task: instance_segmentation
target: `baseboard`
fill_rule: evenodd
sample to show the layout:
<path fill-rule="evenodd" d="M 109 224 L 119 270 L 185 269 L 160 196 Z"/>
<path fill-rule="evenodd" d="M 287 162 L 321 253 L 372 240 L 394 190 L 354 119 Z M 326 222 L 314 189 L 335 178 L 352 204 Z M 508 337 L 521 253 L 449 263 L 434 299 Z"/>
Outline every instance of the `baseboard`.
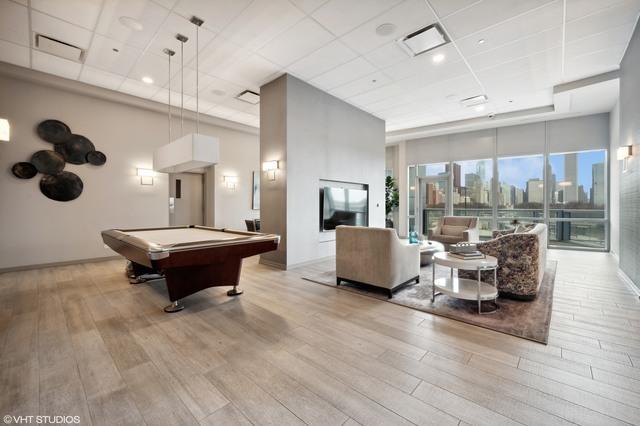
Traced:
<path fill-rule="evenodd" d="M 273 261 L 265 259 L 262 257 L 260 257 L 259 262 L 260 264 L 282 270 L 286 270 L 287 266 L 278 262 Z"/>
<path fill-rule="evenodd" d="M 41 264 L 25 265 L 13 267 L 5 268 L 0 268 L 0 273 L 19 271 L 38 269 L 71 265 L 105 261 L 111 260 L 122 259 L 122 256 L 108 256 L 106 257 L 101 257 L 75 260 L 49 263 Z"/>
<path fill-rule="evenodd" d="M 329 260 L 335 258 L 335 255 L 329 255 L 331 256 L 327 256 L 320 258 L 311 260 L 297 263 L 289 265 L 287 265 L 286 269 L 290 269 L 308 266 L 308 265 L 312 265 L 316 263 Z"/>
<path fill-rule="evenodd" d="M 620 277 L 636 296 L 640 298 L 640 290 L 635 284 L 633 281 L 622 269 L 618 268 L 617 274 Z"/>

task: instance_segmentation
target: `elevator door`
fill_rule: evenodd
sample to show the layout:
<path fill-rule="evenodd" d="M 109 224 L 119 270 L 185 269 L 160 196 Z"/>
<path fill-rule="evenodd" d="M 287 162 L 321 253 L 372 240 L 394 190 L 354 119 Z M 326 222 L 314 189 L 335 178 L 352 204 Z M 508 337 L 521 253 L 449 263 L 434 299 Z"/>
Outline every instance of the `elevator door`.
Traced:
<path fill-rule="evenodd" d="M 194 173 L 178 173 L 174 174 L 170 174 L 170 210 L 169 221 L 171 226 L 190 225 L 204 225 L 204 192 L 203 175 Z"/>

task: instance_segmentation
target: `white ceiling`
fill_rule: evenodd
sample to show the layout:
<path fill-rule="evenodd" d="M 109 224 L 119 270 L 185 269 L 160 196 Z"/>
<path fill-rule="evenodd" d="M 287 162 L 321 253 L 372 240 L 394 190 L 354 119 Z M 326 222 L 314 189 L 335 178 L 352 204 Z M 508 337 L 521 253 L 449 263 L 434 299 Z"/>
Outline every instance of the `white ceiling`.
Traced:
<path fill-rule="evenodd" d="M 199 83 L 200 112 L 254 126 L 259 126 L 259 107 L 233 98 L 246 88 L 258 92 L 261 85 L 286 72 L 386 120 L 389 131 L 551 105 L 554 85 L 617 69 L 640 12 L 640 0 L 31 0 L 29 10 L 26 0 L 0 0 L 0 60 L 26 67 L 145 98 L 167 103 L 169 76 L 165 46 L 176 50 L 171 75 L 172 105 L 180 104 L 180 48 L 174 34 L 181 33 L 191 38 L 185 46 L 185 107 L 195 110 L 195 27 L 188 20 L 193 14 L 206 21 L 200 31 Z M 412 59 L 395 43 L 398 38 L 438 21 L 453 42 Z M 35 31 L 88 50 L 83 64 L 62 59 L 30 48 Z M 460 99 L 485 93 L 490 101 L 485 112 L 460 106 Z M 143 31 L 134 31 L 119 23 L 120 16 L 132 17 L 142 22 Z M 384 23 L 393 23 L 397 30 L 389 36 L 376 35 L 375 28 Z M 442 62 L 434 63 L 432 58 L 435 53 L 445 54 Z M 153 77 L 154 85 L 141 82 L 143 76 Z"/>

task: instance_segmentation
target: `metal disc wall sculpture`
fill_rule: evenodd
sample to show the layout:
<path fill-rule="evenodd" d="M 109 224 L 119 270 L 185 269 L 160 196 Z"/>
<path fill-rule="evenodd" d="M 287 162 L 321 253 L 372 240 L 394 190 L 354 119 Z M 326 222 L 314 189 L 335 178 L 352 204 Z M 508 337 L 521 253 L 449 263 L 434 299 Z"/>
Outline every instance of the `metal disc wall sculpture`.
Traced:
<path fill-rule="evenodd" d="M 80 196 L 83 190 L 83 183 L 79 176 L 74 173 L 64 170 L 66 163 L 79 165 L 88 163 L 95 166 L 100 166 L 106 163 L 107 158 L 104 153 L 96 150 L 94 144 L 84 136 L 72 133 L 70 128 L 63 122 L 56 120 L 45 120 L 37 125 L 37 133 L 41 139 L 54 145 L 54 150 L 41 150 L 34 153 L 29 162 L 18 162 L 13 165 L 12 172 L 19 179 L 30 179 L 36 176 L 39 171 L 43 176 L 40 181 L 40 190 L 47 197 L 53 200 L 62 202 L 74 200 Z"/>

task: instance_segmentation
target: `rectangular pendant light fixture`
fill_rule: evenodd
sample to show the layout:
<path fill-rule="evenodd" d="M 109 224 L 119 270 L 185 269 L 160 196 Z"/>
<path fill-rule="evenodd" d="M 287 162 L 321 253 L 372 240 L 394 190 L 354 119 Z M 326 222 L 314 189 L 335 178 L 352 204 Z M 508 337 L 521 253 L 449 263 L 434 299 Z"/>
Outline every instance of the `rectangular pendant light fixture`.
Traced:
<path fill-rule="evenodd" d="M 153 162 L 154 170 L 166 173 L 179 173 L 210 166 L 219 162 L 219 139 L 215 137 L 194 133 L 190 133 L 172 142 L 161 147 L 155 151 Z"/>

